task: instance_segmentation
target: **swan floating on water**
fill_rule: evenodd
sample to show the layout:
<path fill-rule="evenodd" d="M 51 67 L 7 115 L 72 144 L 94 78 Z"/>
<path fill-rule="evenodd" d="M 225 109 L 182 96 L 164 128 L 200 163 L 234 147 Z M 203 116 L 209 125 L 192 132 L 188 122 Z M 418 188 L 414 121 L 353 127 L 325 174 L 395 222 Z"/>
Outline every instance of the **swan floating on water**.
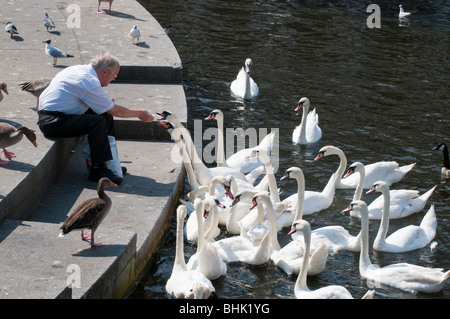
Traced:
<path fill-rule="evenodd" d="M 257 96 L 259 92 L 258 86 L 255 82 L 251 77 L 252 60 L 249 58 L 247 58 L 244 65 L 239 72 L 235 80 L 231 83 L 230 88 L 232 93 L 237 96 L 245 100 L 249 100 Z"/>
<path fill-rule="evenodd" d="M 305 255 L 302 262 L 302 266 L 294 287 L 294 294 L 297 299 L 353 299 L 353 297 L 345 287 L 337 285 L 330 285 L 314 290 L 309 289 L 307 285 L 307 277 L 309 257 L 309 253 L 311 242 L 311 228 L 309 223 L 304 220 L 297 220 L 294 224 L 290 233 L 291 234 L 298 231 L 303 233 L 305 251 Z M 373 299 L 374 291 L 370 289 L 363 297 L 363 299 Z"/>
<path fill-rule="evenodd" d="M 373 283 L 380 283 L 413 293 L 417 291 L 421 292 L 432 293 L 440 291 L 450 277 L 450 270 L 445 272 L 440 268 L 430 268 L 407 263 L 397 263 L 382 267 L 372 264 L 369 257 L 369 221 L 367 204 L 363 201 L 359 200 L 351 203 L 343 212 L 348 212 L 352 210 L 357 210 L 361 216 L 361 249 L 359 263 L 359 269 L 361 276 L 369 280 Z"/>
<path fill-rule="evenodd" d="M 186 263 L 184 258 L 183 243 L 183 231 L 184 219 L 187 214 L 187 207 L 181 204 L 177 209 L 177 220 L 176 243 L 176 248 L 175 259 L 171 275 L 166 284 L 166 291 L 172 298 L 181 299 L 194 299 L 194 289 L 197 290 L 196 294 L 202 296 L 202 298 L 207 299 L 213 293 L 215 293 L 215 289 L 210 280 L 205 275 L 198 271 L 194 270 L 187 270 Z M 202 291 L 200 294 L 198 290 Z"/>
<path fill-rule="evenodd" d="M 298 112 L 302 107 L 302 116 L 300 125 L 295 128 L 292 135 L 292 139 L 293 143 L 298 144 L 311 144 L 316 142 L 320 140 L 322 136 L 322 131 L 319 126 L 319 122 L 318 115 L 315 109 L 309 112 L 310 106 L 310 102 L 308 98 L 302 97 L 298 102 L 295 112 Z"/>

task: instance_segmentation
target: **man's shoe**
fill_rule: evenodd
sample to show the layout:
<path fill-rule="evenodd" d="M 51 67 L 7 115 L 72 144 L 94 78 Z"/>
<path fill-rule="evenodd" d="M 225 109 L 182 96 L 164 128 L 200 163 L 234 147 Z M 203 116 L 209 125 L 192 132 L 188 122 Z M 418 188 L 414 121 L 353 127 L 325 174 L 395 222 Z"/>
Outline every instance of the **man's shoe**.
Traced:
<path fill-rule="evenodd" d="M 123 179 L 116 175 L 110 170 L 104 166 L 100 165 L 101 166 L 95 166 L 91 167 L 89 177 L 90 180 L 97 182 L 103 177 L 107 177 L 108 178 L 113 182 L 118 185 L 122 183 Z"/>

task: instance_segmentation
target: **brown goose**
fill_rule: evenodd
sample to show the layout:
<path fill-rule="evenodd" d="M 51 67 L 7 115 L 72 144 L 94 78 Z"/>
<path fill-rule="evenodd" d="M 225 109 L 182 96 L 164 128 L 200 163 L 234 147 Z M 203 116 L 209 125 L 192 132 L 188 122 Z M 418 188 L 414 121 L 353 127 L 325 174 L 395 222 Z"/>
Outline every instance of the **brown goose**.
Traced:
<path fill-rule="evenodd" d="M 4 93 L 9 94 L 7 88 L 7 84 L 4 82 L 0 82 L 0 101 L 2 101 L 4 97 L 1 91 L 6 92 Z"/>
<path fill-rule="evenodd" d="M 59 237 L 63 237 L 73 230 L 81 230 L 81 239 L 85 241 L 90 241 L 90 245 L 96 247 L 103 245 L 100 243 L 95 243 L 94 238 L 94 234 L 96 230 L 111 209 L 112 203 L 111 199 L 105 194 L 104 188 L 109 187 L 117 187 L 117 184 L 114 183 L 107 178 L 103 178 L 99 180 L 97 187 L 97 191 L 99 198 L 93 198 L 86 200 L 79 205 L 65 221 L 60 228 L 62 230 Z M 91 229 L 91 236 L 84 236 L 83 229 Z"/>
<path fill-rule="evenodd" d="M 36 111 L 38 110 L 39 101 L 39 97 L 44 90 L 48 87 L 52 79 L 47 77 L 43 77 L 32 81 L 26 82 L 19 84 L 20 87 L 21 85 L 21 91 L 25 91 L 30 93 L 37 98 Z"/>
<path fill-rule="evenodd" d="M 15 157 L 15 154 L 6 150 L 6 148 L 16 144 L 21 141 L 24 135 L 30 140 L 35 147 L 37 147 L 36 138 L 36 134 L 32 131 L 26 127 L 22 126 L 16 129 L 15 127 L 7 123 L 0 123 L 0 146 L 3 150 L 5 157 L 9 159 Z M 9 163 L 9 161 L 5 161 L 0 158 L 0 165 L 7 164 Z"/>

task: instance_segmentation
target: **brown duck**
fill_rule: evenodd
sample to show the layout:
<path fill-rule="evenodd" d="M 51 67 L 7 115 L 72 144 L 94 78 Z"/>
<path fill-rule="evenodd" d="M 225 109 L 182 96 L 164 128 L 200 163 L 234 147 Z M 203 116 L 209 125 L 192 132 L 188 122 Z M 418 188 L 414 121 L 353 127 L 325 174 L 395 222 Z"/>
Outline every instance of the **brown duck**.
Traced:
<path fill-rule="evenodd" d="M 117 187 L 117 184 L 114 183 L 107 178 L 103 178 L 99 180 L 97 187 L 97 191 L 99 198 L 93 198 L 86 200 L 79 205 L 65 221 L 60 228 L 62 230 L 59 237 L 63 237 L 73 230 L 81 230 L 81 239 L 85 241 L 90 241 L 90 245 L 97 247 L 103 245 L 100 243 L 95 243 L 94 236 L 95 231 L 109 212 L 112 205 L 112 200 L 105 194 L 104 188 L 109 187 Z M 84 236 L 83 232 L 86 228 L 91 230 L 91 236 Z"/>
<path fill-rule="evenodd" d="M 15 127 L 7 123 L 0 123 L 0 146 L 3 150 L 5 157 L 9 159 L 15 157 L 15 154 L 6 150 L 6 148 L 16 144 L 21 141 L 24 135 L 30 140 L 35 147 L 37 147 L 36 138 L 36 134 L 27 127 L 22 126 L 16 129 Z M 9 163 L 9 161 L 5 161 L 0 158 L 0 165 L 7 164 Z"/>

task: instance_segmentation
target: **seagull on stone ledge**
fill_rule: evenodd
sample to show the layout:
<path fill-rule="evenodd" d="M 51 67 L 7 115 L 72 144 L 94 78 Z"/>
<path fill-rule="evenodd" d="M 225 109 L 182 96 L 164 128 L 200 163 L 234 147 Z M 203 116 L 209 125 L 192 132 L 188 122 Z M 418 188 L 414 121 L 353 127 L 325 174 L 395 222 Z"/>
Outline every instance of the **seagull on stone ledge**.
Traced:
<path fill-rule="evenodd" d="M 8 33 L 10 33 L 10 38 L 14 37 L 13 36 L 13 34 L 19 34 L 15 25 L 10 22 L 7 22 L 5 27 L 5 31 Z"/>
<path fill-rule="evenodd" d="M 129 35 L 133 40 L 133 44 L 135 44 L 137 45 L 139 43 L 139 39 L 141 35 L 140 31 L 135 24 L 129 33 Z M 135 39 L 137 39 L 137 42 L 135 43 Z"/>
<path fill-rule="evenodd" d="M 51 40 L 46 40 L 48 41 L 43 41 L 43 43 L 46 43 L 45 52 L 46 54 L 54 59 L 54 63 L 53 66 L 55 67 L 57 62 L 57 58 L 67 58 L 74 57 L 73 55 L 67 54 L 60 50 L 61 49 L 56 48 L 51 45 Z"/>

